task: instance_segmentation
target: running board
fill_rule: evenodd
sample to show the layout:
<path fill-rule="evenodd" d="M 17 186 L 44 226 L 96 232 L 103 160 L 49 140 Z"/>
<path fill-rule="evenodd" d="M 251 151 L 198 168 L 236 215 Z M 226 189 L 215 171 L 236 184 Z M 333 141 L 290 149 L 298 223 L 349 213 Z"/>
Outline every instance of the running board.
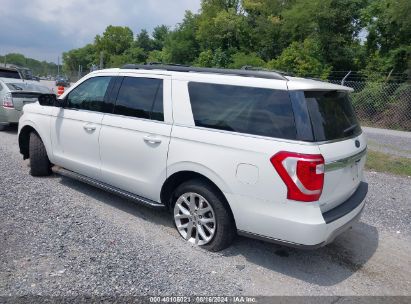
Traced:
<path fill-rule="evenodd" d="M 53 166 L 52 169 L 53 172 L 60 175 L 75 179 L 101 189 L 109 192 L 123 197 L 131 200 L 137 203 L 153 208 L 164 208 L 166 205 L 144 198 L 134 194 L 106 184 L 85 176 L 66 169 L 62 168 L 58 166 Z"/>

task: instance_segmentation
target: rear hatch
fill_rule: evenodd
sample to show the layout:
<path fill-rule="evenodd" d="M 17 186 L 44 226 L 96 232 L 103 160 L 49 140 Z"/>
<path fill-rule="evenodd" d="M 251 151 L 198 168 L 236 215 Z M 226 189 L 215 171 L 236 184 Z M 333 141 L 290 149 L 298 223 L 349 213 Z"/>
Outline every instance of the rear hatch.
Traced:
<path fill-rule="evenodd" d="M 14 108 L 19 111 L 21 111 L 24 105 L 29 103 L 33 103 L 38 101 L 38 96 L 42 94 L 52 92 L 48 88 L 40 85 L 29 83 L 21 82 L 23 83 L 6 83 L 11 92 Z"/>
<path fill-rule="evenodd" d="M 15 109 L 19 111 L 21 111 L 24 105 L 26 104 L 33 103 L 37 101 L 38 101 L 38 96 L 42 94 L 43 93 L 33 92 L 12 92 L 13 104 Z"/>
<path fill-rule="evenodd" d="M 319 201 L 321 210 L 323 213 L 337 206 L 349 198 L 357 189 L 363 177 L 363 170 L 365 162 L 366 140 L 362 132 L 354 111 L 347 91 L 337 91 L 305 91 L 304 95 L 308 112 L 310 118 L 313 137 L 313 141 L 317 143 L 325 161 L 324 180 L 323 190 Z"/>

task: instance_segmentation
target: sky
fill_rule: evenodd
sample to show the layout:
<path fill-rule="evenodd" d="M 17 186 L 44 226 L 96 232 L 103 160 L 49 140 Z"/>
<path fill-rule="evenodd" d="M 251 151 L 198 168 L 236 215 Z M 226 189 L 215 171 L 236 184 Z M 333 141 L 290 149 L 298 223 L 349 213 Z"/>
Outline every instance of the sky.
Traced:
<path fill-rule="evenodd" d="M 81 47 L 92 42 L 97 34 L 102 34 L 108 25 L 129 26 L 135 35 L 142 29 L 147 29 L 150 33 L 155 26 L 163 24 L 173 27 L 183 19 L 186 10 L 197 12 L 200 7 L 200 0 L 0 0 L 0 55 L 11 53 L 21 53 L 28 57 L 57 63 L 57 57 L 61 56 L 62 52 Z"/>

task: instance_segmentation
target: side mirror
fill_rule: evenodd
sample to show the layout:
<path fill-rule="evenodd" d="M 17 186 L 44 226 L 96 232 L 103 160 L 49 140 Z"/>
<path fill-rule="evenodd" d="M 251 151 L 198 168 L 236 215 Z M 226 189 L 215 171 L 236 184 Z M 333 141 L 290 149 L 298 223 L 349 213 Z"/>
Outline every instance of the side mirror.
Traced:
<path fill-rule="evenodd" d="M 39 104 L 43 106 L 50 106 L 63 107 L 64 105 L 64 100 L 58 99 L 57 98 L 55 94 L 41 94 L 38 98 Z"/>

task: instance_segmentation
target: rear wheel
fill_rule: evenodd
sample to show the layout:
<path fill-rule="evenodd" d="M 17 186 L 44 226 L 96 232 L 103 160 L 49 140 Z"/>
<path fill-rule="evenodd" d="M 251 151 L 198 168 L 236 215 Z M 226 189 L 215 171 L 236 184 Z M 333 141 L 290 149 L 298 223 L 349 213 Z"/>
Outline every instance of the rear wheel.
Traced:
<path fill-rule="evenodd" d="M 210 251 L 219 251 L 229 246 L 232 242 L 235 236 L 235 226 L 234 221 L 221 195 L 207 183 L 200 180 L 195 180 L 184 183 L 178 187 L 175 193 L 175 203 L 173 212 L 175 225 L 181 236 L 187 241 Z"/>
<path fill-rule="evenodd" d="M 47 176 L 51 174 L 51 164 L 47 155 L 45 147 L 42 141 L 37 133 L 32 132 L 30 135 L 29 144 L 29 154 L 31 170 L 30 173 L 33 176 Z"/>
<path fill-rule="evenodd" d="M 7 125 L 4 125 L 0 124 L 0 131 L 3 131 L 7 129 Z"/>

